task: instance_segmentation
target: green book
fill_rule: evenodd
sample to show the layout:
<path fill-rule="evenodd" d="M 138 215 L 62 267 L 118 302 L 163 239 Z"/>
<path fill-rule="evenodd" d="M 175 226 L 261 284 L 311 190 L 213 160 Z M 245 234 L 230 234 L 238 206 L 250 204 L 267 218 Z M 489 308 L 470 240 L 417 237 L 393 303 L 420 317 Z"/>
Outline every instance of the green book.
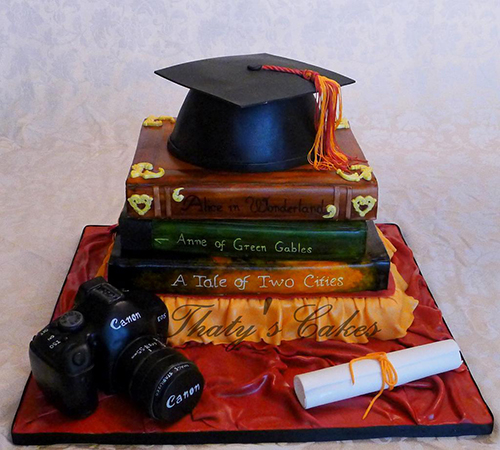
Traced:
<path fill-rule="evenodd" d="M 217 256 L 282 260 L 306 260 L 353 261 L 358 260 L 366 253 L 367 221 L 314 221 L 310 222 L 298 221 L 230 221 L 223 220 L 211 221 L 137 220 L 122 214 L 119 223 L 122 247 L 124 251 L 141 252 L 151 252 L 208 256 Z"/>
<path fill-rule="evenodd" d="M 108 263 L 108 278 L 110 283 L 122 288 L 141 288 L 161 293 L 213 295 L 272 294 L 311 295 L 382 290 L 387 288 L 390 264 L 389 256 L 372 222 L 368 227 L 367 251 L 360 260 L 354 262 L 318 260 L 265 260 L 260 257 L 245 258 L 210 256 L 196 256 L 184 255 L 180 257 L 129 254 L 121 246 L 120 230 Z"/>

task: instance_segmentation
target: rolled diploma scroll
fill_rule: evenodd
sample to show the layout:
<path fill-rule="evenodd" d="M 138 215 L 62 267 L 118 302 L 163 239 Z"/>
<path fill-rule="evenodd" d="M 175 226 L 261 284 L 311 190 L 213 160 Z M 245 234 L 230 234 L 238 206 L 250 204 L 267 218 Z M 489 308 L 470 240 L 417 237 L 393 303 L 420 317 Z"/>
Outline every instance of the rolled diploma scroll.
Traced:
<path fill-rule="evenodd" d="M 352 363 L 355 381 L 353 385 L 349 369 L 349 363 L 339 365 L 295 376 L 294 381 L 295 392 L 302 406 L 306 409 L 370 393 L 379 391 L 382 383 L 382 377 L 380 363 L 376 360 L 363 360 Z M 395 368 L 398 378 L 397 386 L 430 376 L 458 368 L 462 363 L 459 346 L 452 339 L 387 353 L 387 358 Z"/>

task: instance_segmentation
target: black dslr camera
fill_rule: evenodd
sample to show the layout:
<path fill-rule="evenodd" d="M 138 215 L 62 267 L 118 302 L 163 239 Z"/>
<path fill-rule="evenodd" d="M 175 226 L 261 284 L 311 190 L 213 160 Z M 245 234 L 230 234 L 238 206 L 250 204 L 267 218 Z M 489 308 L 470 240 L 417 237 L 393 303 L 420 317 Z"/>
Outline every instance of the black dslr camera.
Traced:
<path fill-rule="evenodd" d="M 82 418 L 94 413 L 98 403 L 98 388 L 109 393 L 125 392 L 155 419 L 175 421 L 191 411 L 200 399 L 204 385 L 204 380 L 196 365 L 181 354 L 165 345 L 169 318 L 166 306 L 156 295 L 143 291 L 120 291 L 99 277 L 82 284 L 75 298 L 75 307 L 51 323 L 36 335 L 30 344 L 29 355 L 33 376 L 46 397 L 64 413 L 75 418 Z"/>

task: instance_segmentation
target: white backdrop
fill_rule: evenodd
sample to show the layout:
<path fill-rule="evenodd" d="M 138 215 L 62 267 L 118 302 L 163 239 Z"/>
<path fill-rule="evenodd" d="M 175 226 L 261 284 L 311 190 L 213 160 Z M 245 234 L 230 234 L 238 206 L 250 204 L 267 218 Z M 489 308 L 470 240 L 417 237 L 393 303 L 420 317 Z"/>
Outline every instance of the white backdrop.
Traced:
<path fill-rule="evenodd" d="M 498 155 L 500 144 L 500 2 L 494 0 L 475 2 L 454 0 L 418 1 L 296 1 L 288 0 L 136 1 L 2 0 L 0 7 L 0 150 L 1 154 L 0 263 L 1 290 L 0 339 L 0 448 L 9 448 L 9 428 L 29 370 L 27 347 L 32 335 L 47 323 L 84 224 L 114 224 L 124 202 L 124 182 L 134 151 L 142 119 L 149 114 L 176 115 L 187 91 L 152 74 L 154 70 L 181 62 L 223 55 L 266 52 L 310 62 L 353 77 L 357 83 L 344 89 L 345 114 L 380 181 L 379 220 L 399 223 L 490 407 L 500 414 L 499 300 L 500 292 L 500 159 Z M 416 440 L 400 439 L 377 441 L 387 448 L 443 448 L 498 447 L 497 430 L 491 437 Z M 372 448 L 373 442 L 335 444 L 342 448 Z M 295 444 L 293 448 L 331 448 L 331 444 Z"/>

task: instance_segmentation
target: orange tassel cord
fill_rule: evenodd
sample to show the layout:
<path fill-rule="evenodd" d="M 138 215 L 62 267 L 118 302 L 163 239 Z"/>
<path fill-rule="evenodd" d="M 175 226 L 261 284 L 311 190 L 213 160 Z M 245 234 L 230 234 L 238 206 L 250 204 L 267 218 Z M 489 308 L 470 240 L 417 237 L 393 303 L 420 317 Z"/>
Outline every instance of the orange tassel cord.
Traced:
<path fill-rule="evenodd" d="M 377 360 L 380 364 L 381 369 L 382 381 L 381 389 L 371 401 L 362 418 L 364 420 L 372 408 L 375 402 L 382 394 L 387 384 L 389 390 L 392 390 L 396 385 L 398 381 L 397 373 L 394 367 L 387 357 L 386 352 L 378 352 L 374 353 L 370 353 L 365 356 L 353 359 L 348 363 L 353 385 L 355 382 L 353 366 L 352 366 L 354 362 L 367 359 Z"/>
<path fill-rule="evenodd" d="M 305 79 L 314 83 L 317 94 L 315 119 L 316 135 L 313 146 L 308 154 L 308 162 L 318 170 L 340 170 L 346 173 L 353 173 L 352 165 L 361 162 L 365 162 L 357 159 L 351 158 L 341 151 L 335 139 L 335 131 L 341 123 L 342 117 L 342 102 L 340 86 L 336 81 L 321 75 L 317 72 L 310 70 L 302 70 L 278 66 L 268 65 L 263 65 L 260 69 L 298 75 Z"/>

